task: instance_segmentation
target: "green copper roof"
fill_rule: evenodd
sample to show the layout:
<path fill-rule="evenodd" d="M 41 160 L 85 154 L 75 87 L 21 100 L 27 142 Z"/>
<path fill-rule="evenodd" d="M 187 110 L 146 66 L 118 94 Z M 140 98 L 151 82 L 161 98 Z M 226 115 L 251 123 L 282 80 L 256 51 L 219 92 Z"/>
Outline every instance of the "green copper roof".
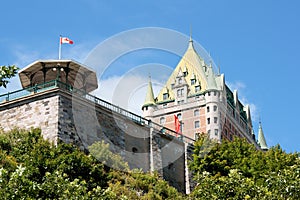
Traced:
<path fill-rule="evenodd" d="M 147 91 L 146 97 L 144 102 L 143 107 L 146 106 L 150 105 L 154 105 L 155 103 L 153 90 L 152 85 L 152 83 L 150 79 L 149 80 Z"/>
<path fill-rule="evenodd" d="M 262 149 L 264 150 L 268 149 L 264 135 L 262 128 L 261 122 L 259 122 L 259 126 L 258 137 L 258 142 L 261 148 Z"/>
<path fill-rule="evenodd" d="M 210 65 L 207 70 L 208 71 L 207 74 L 208 85 L 207 89 L 217 89 L 217 86 L 215 77 L 211 64 Z"/>

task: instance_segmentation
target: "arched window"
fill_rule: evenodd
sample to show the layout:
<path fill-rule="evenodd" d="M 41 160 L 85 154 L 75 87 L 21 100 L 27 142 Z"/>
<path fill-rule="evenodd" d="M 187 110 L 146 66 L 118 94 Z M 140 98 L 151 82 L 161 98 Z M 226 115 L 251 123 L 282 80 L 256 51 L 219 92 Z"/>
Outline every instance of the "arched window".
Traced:
<path fill-rule="evenodd" d="M 211 112 L 210 111 L 210 107 L 208 105 L 207 107 L 207 113 Z"/>
<path fill-rule="evenodd" d="M 216 124 L 218 122 L 218 118 L 216 117 L 214 117 L 214 123 Z"/>
<path fill-rule="evenodd" d="M 178 78 L 180 79 L 178 80 L 179 84 L 182 84 L 182 78 Z"/>
<path fill-rule="evenodd" d="M 179 121 L 183 120 L 182 119 L 182 115 L 183 114 L 179 113 L 177 115 Z"/>
<path fill-rule="evenodd" d="M 163 125 L 165 124 L 165 117 L 161 117 L 160 120 L 160 124 Z"/>
<path fill-rule="evenodd" d="M 214 105 L 213 110 L 216 111 L 217 111 L 217 107 L 218 106 Z"/>
<path fill-rule="evenodd" d="M 138 152 L 138 150 L 135 146 L 134 148 L 133 146 L 132 151 L 134 153 Z"/>
<path fill-rule="evenodd" d="M 197 110 L 194 110 L 194 116 L 199 116 L 200 114 L 199 109 L 195 109 Z"/>

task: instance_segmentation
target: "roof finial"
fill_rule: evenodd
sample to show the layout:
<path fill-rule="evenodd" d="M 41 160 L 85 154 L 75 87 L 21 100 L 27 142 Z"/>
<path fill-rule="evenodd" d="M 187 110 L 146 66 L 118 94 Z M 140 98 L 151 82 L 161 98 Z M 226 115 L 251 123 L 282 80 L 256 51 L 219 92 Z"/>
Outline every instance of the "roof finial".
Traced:
<path fill-rule="evenodd" d="M 220 75 L 220 61 L 218 59 L 218 75 Z"/>
<path fill-rule="evenodd" d="M 190 25 L 190 37 L 189 42 L 193 42 L 192 37 L 192 25 Z"/>
<path fill-rule="evenodd" d="M 259 114 L 259 125 L 261 125 L 261 116 Z"/>

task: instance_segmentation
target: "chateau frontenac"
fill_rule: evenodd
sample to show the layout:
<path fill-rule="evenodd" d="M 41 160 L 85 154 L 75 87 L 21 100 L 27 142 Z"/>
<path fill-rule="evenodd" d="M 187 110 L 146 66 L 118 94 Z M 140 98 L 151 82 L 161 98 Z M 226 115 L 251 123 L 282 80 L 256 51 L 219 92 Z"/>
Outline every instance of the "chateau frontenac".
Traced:
<path fill-rule="evenodd" d="M 156 97 L 154 97 L 151 80 L 149 80 L 145 101 L 142 107 L 144 117 L 155 122 L 160 124 L 165 127 L 175 130 L 178 123 L 178 133 L 191 138 L 196 139 L 202 133 L 208 134 L 210 138 L 220 142 L 225 139 L 232 141 L 235 136 L 245 138 L 248 142 L 253 144 L 258 148 L 267 149 L 266 142 L 262 130 L 261 124 L 259 124 L 258 139 L 256 141 L 252 123 L 249 105 L 243 105 L 239 99 L 237 90 L 233 91 L 225 84 L 225 78 L 224 74 L 215 74 L 211 63 L 207 63 L 199 56 L 194 47 L 192 38 L 190 38 L 188 48 L 164 86 Z"/>

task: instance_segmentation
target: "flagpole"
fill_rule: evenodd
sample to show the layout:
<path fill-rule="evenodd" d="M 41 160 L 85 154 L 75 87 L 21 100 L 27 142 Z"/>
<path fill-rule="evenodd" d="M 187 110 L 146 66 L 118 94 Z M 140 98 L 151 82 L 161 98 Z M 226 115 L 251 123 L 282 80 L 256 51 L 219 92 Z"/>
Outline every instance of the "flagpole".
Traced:
<path fill-rule="evenodd" d="M 62 47 L 61 42 L 61 36 L 60 34 L 59 45 L 59 53 L 58 58 L 60 61 L 61 57 L 61 45 Z"/>

